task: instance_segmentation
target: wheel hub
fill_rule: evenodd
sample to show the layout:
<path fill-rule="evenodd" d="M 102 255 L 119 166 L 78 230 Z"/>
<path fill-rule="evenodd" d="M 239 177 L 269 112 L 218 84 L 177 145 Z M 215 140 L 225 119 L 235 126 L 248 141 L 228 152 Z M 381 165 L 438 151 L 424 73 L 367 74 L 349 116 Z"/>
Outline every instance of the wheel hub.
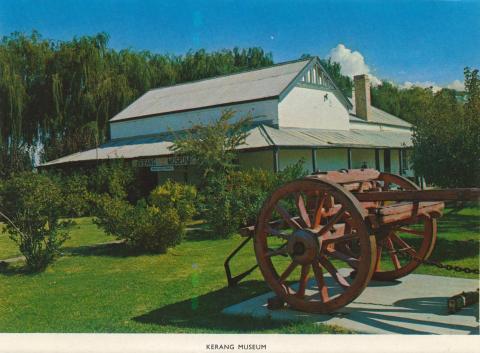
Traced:
<path fill-rule="evenodd" d="M 294 261 L 298 263 L 303 265 L 312 263 L 318 253 L 320 246 L 318 239 L 315 234 L 307 230 L 302 229 L 294 231 L 288 240 L 287 247 L 288 253 Z"/>

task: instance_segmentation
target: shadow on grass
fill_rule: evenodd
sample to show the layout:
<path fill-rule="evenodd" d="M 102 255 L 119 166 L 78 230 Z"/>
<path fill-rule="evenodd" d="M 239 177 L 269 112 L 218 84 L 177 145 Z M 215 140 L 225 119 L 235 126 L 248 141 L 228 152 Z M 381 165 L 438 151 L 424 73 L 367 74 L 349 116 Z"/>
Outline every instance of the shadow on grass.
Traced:
<path fill-rule="evenodd" d="M 130 247 L 125 243 L 120 242 L 118 243 L 113 243 L 93 245 L 86 246 L 72 247 L 67 247 L 62 249 L 63 252 L 71 255 L 78 256 L 97 256 L 120 257 L 130 257 L 146 255 L 158 255 L 159 253 L 148 252 L 144 250 L 135 249 Z"/>
<path fill-rule="evenodd" d="M 37 270 L 28 269 L 25 264 L 25 261 L 18 261 L 11 263 L 9 263 L 2 261 L 0 263 L 0 273 L 1 275 L 10 276 L 18 276 L 16 275 L 28 276 L 32 277 L 37 275 L 41 273 L 46 269 L 42 268 Z"/>
<path fill-rule="evenodd" d="M 472 240 L 462 241 L 454 240 L 450 240 L 443 238 L 437 238 L 435 246 L 432 254 L 430 257 L 431 260 L 441 261 L 454 260 L 460 260 L 473 257 L 478 256 L 479 252 L 479 242 Z M 409 244 L 418 249 L 421 243 L 421 238 L 411 238 L 405 241 Z"/>
<path fill-rule="evenodd" d="M 187 227 L 187 231 L 185 237 L 184 235 L 184 240 L 191 241 L 191 242 L 202 241 L 216 240 L 221 239 L 225 239 L 221 237 L 211 229 L 209 227 L 207 224 L 200 224 L 202 225 L 197 225 L 193 227 Z"/>
<path fill-rule="evenodd" d="M 442 261 L 453 260 L 459 260 L 474 257 L 479 255 L 479 242 L 471 240 L 469 241 L 462 241 L 450 240 L 439 238 L 437 241 L 431 257 L 429 258 L 432 260 Z"/>
<path fill-rule="evenodd" d="M 16 264 L 15 265 L 3 263 L 4 262 L 0 263 L 0 273 L 1 275 L 10 276 L 15 276 L 19 275 L 26 276 L 33 276 L 38 273 L 33 273 L 26 270 L 24 266 L 20 266 Z"/>
<path fill-rule="evenodd" d="M 455 209 L 445 212 L 444 217 L 440 218 L 438 222 L 438 230 L 440 234 L 448 232 L 456 233 L 457 232 L 471 232 L 477 235 L 480 229 L 480 220 L 478 216 L 474 215 L 463 215 L 458 213 L 464 209 L 460 208 L 459 209 Z"/>
<path fill-rule="evenodd" d="M 243 282 L 234 288 L 224 288 L 196 297 L 176 303 L 168 305 L 132 319 L 135 321 L 146 324 L 169 325 L 186 329 L 213 330 L 239 332 L 247 332 L 258 331 L 277 328 L 284 326 L 286 322 L 274 321 L 270 319 L 254 319 L 251 317 L 231 316 L 220 313 L 224 308 L 242 301 L 269 291 L 269 289 L 263 281 L 255 281 L 252 280 Z"/>

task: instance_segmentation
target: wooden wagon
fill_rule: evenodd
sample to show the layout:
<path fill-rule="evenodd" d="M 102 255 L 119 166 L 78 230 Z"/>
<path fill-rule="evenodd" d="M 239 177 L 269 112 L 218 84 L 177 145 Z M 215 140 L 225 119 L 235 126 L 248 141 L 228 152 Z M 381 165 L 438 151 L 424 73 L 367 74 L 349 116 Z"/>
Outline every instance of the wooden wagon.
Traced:
<path fill-rule="evenodd" d="M 410 273 L 429 257 L 435 245 L 437 234 L 437 218 L 441 216 L 446 200 L 478 200 L 480 189 L 420 190 L 417 185 L 404 177 L 371 169 L 334 171 L 314 174 L 286 184 L 274 191 L 264 203 L 259 213 L 256 225 L 240 230 L 247 239 L 224 261 L 229 285 L 233 286 L 258 266 L 266 282 L 277 295 L 269 301 L 270 308 L 279 307 L 286 303 L 294 309 L 308 312 L 325 313 L 334 311 L 348 304 L 360 295 L 371 279 L 380 280 L 395 280 Z M 229 265 L 231 258 L 253 237 L 257 265 L 236 277 L 232 277 Z M 380 259 L 388 258 L 388 266 Z M 326 273 L 331 276 L 327 282 Z"/>

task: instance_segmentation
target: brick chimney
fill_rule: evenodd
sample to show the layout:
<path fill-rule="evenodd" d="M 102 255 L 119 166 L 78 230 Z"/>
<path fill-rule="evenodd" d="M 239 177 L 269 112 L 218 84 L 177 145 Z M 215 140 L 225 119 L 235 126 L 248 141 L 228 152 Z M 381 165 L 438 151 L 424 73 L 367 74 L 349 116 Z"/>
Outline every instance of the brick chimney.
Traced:
<path fill-rule="evenodd" d="M 355 100 L 356 111 L 355 113 L 358 117 L 363 119 L 370 122 L 371 116 L 371 106 L 370 85 L 370 81 L 368 75 L 363 74 L 354 76 Z"/>

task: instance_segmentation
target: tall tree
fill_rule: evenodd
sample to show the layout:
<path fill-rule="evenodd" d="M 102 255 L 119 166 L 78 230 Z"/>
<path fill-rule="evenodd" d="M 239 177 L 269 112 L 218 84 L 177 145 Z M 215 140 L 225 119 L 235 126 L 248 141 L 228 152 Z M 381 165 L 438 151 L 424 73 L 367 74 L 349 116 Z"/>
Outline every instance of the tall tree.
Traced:
<path fill-rule="evenodd" d="M 471 70 L 467 68 L 465 72 L 465 83 L 468 100 L 464 106 L 458 102 L 454 91 L 446 89 L 436 93 L 426 108 L 422 119 L 418 119 L 414 131 L 413 139 L 414 147 L 413 161 L 415 171 L 426 178 L 427 182 L 443 187 L 471 187 L 480 185 L 480 86 L 478 78 L 478 70 Z"/>

